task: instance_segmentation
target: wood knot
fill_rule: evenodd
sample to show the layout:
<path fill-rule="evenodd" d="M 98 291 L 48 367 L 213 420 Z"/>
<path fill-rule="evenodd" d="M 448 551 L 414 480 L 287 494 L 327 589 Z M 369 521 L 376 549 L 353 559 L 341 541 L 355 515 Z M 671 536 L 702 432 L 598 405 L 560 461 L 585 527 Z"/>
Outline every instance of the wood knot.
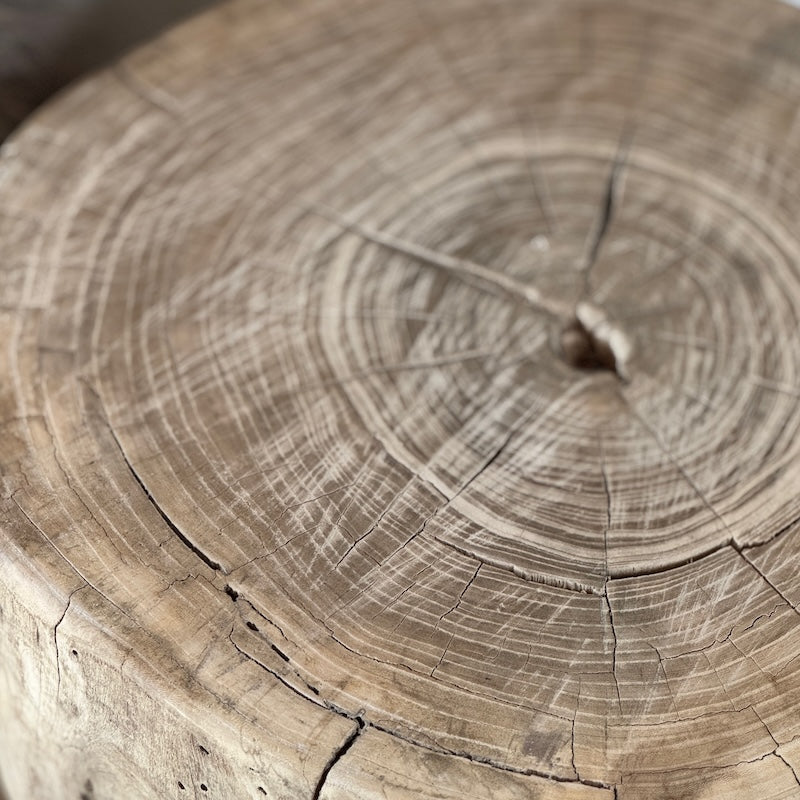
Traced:
<path fill-rule="evenodd" d="M 605 311 L 592 303 L 579 302 L 575 310 L 575 316 L 562 331 L 561 338 L 562 353 L 566 361 L 574 367 L 587 370 L 606 370 L 614 373 L 623 381 L 629 381 L 627 365 L 633 350 L 631 340 L 623 331 L 609 319 Z"/>

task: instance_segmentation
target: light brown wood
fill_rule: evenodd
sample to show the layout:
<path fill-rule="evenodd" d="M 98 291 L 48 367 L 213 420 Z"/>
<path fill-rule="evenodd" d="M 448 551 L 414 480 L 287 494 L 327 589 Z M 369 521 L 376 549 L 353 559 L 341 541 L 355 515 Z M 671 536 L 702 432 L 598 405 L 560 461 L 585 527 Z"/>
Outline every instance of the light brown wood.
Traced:
<path fill-rule="evenodd" d="M 0 530 L 0 770 L 12 798 L 541 798 L 595 800 L 800 797 L 800 538 L 800 237 L 799 12 L 765 2 L 630 1 L 264 2 L 237 0 L 190 22 L 78 86 L 38 113 L 1 152 L 0 196 L 3 278 L 0 312 Z"/>

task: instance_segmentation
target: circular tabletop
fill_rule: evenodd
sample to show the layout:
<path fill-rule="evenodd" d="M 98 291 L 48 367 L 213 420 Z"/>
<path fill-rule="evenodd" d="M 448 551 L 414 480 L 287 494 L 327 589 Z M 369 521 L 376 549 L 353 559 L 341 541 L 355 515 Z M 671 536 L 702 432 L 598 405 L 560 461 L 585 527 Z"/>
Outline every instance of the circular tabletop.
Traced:
<path fill-rule="evenodd" d="M 800 332 L 800 13 L 778 4 L 636 0 L 234 2 L 202 14 L 46 105 L 3 149 L 0 161 L 0 228 L 3 244 L 0 503 L 0 629 L 8 659 L 0 668 L 1 770 L 13 793 L 63 797 L 544 798 L 626 800 L 650 798 L 799 797 L 800 747 Z"/>

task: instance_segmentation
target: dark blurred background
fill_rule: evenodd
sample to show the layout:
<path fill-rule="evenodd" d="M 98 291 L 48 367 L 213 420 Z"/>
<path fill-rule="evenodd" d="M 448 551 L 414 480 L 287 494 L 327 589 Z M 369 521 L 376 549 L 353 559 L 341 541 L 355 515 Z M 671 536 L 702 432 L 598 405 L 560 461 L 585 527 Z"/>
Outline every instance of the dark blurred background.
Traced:
<path fill-rule="evenodd" d="M 4 138 L 37 106 L 59 89 L 82 74 L 105 64 L 124 52 L 195 12 L 213 4 L 215 0 L 0 0 L 0 141 Z"/>

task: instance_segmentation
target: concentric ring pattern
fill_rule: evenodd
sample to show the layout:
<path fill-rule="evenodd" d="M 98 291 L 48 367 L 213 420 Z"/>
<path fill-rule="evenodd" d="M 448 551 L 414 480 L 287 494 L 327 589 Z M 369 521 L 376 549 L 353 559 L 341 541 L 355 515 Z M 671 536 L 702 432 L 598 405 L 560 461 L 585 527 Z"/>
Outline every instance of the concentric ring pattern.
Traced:
<path fill-rule="evenodd" d="M 266 3 L 239 0 L 200 17 L 67 93 L 37 116 L 3 151 L 0 196 L 4 249 L 2 410 L 3 546 L 23 586 L 54 586 L 62 617 L 55 620 L 54 720 L 91 693 L 84 662 L 64 655 L 101 631 L 108 641 L 97 658 L 155 698 L 166 694 L 199 731 L 222 744 L 232 724 L 249 732 L 234 758 L 253 775 L 206 762 L 208 796 L 326 797 L 453 796 L 608 798 L 800 796 L 798 553 L 800 422 L 799 63 L 790 43 L 800 29 L 797 11 L 761 3 L 551 2 Z M 113 761 L 112 734 L 86 745 L 84 724 L 73 721 L 67 738 L 88 753 L 86 770 Z M 165 755 L 136 750 L 133 756 L 169 782 L 167 797 L 189 781 Z M 145 797 L 153 788 L 139 776 L 134 790 Z"/>

